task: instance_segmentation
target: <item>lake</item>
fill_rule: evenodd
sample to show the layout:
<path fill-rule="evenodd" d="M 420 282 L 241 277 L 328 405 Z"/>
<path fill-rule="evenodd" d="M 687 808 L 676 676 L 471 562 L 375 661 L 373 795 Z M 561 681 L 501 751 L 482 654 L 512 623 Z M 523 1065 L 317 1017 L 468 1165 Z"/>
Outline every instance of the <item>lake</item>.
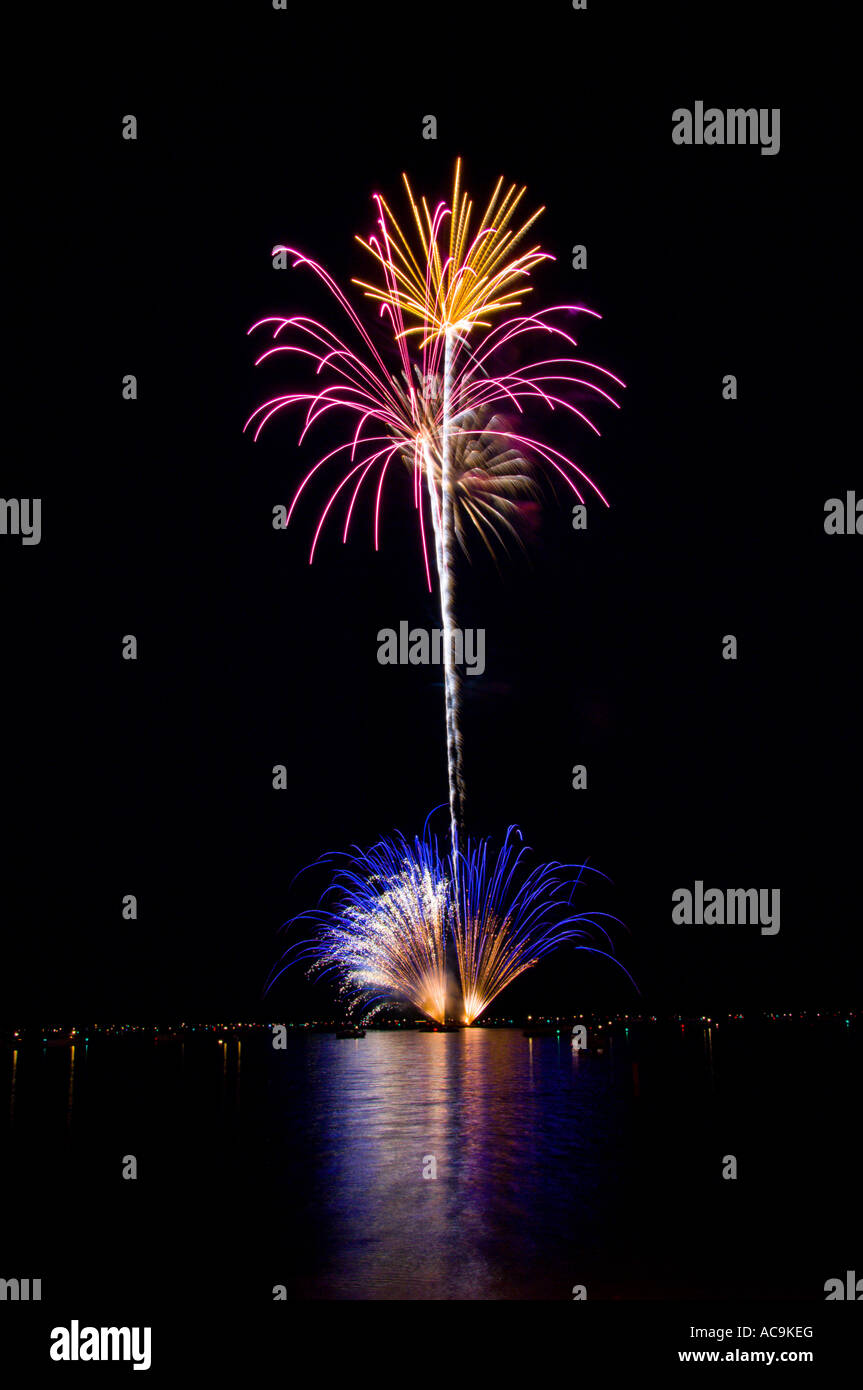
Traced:
<path fill-rule="evenodd" d="M 855 1134 L 861 1040 L 854 1029 L 833 1018 L 826 1024 L 616 1025 L 591 1035 L 589 1051 L 575 1051 L 569 1037 L 526 1039 L 518 1028 L 477 1028 L 446 1034 L 381 1031 L 350 1041 L 323 1034 L 290 1034 L 282 1052 L 260 1031 L 241 1038 L 194 1034 L 183 1043 L 100 1039 L 71 1048 L 22 1047 L 5 1058 L 4 1193 L 14 1195 L 3 1216 L 4 1270 L 109 1294 L 121 1266 L 143 1296 L 187 1279 L 206 1281 L 225 1271 L 266 1300 L 280 1284 L 289 1300 L 572 1300 L 574 1286 L 584 1285 L 589 1300 L 766 1298 L 823 1299 L 824 1280 L 859 1265 L 859 1232 L 847 1198 L 857 1188 Z M 121 1177 L 126 1155 L 138 1160 L 135 1182 Z M 722 1179 L 728 1155 L 737 1159 L 737 1179 Z"/>

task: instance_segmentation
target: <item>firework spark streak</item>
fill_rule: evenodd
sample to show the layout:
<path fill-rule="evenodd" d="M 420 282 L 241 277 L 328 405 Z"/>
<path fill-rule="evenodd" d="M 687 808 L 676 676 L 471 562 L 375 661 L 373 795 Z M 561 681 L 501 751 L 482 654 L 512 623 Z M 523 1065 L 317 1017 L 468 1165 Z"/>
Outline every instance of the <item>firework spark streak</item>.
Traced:
<path fill-rule="evenodd" d="M 323 323 L 302 315 L 266 317 L 248 331 L 270 328 L 273 344 L 258 356 L 256 366 L 286 352 L 306 361 L 321 382 L 315 389 L 275 395 L 258 406 L 246 423 L 257 439 L 265 425 L 286 407 L 304 406 L 300 443 L 317 422 L 336 413 L 349 425 L 346 440 L 317 460 L 300 481 L 287 514 L 288 522 L 312 478 L 328 463 L 338 461 L 341 476 L 320 513 L 310 549 L 311 563 L 326 520 L 340 498 L 345 505 L 342 539 L 345 543 L 362 485 L 374 486 L 373 535 L 378 550 L 383 490 L 393 461 L 398 455 L 411 469 L 421 551 L 428 585 L 432 589 L 426 514 L 428 508 L 444 635 L 444 682 L 451 837 L 456 873 L 464 804 L 459 676 L 454 662 L 455 606 L 455 540 L 466 550 L 471 525 L 489 547 L 502 541 L 501 529 L 515 533 L 519 500 L 535 494 L 533 476 L 539 470 L 563 481 L 581 503 L 588 489 L 607 507 L 607 498 L 573 459 L 523 430 L 503 427 L 502 408 L 523 417 L 527 404 L 568 412 L 598 435 L 596 423 L 564 393 L 588 394 L 618 407 L 606 384 L 625 385 L 608 370 L 569 351 L 579 346 L 569 329 L 574 315 L 601 316 L 581 305 L 559 305 L 530 314 L 517 312 L 535 266 L 553 258 L 539 248 L 517 249 L 543 209 L 519 225 L 516 213 L 526 190 L 498 183 L 482 216 L 474 225 L 472 202 L 461 186 L 461 162 L 457 161 L 451 203 L 418 204 L 405 177 L 417 246 L 403 231 L 383 198 L 376 194 L 377 231 L 362 243 L 382 273 L 382 283 L 356 281 L 388 322 L 398 365 L 394 372 L 349 300 L 324 268 L 295 248 L 277 246 L 298 267 L 308 267 L 333 295 L 347 319 L 354 346 Z M 514 368 L 501 360 L 539 338 L 545 351 Z"/>
<path fill-rule="evenodd" d="M 564 943 L 605 957 L 624 970 L 611 952 L 591 943 L 613 944 L 610 935 L 597 919 L 611 914 L 573 910 L 573 897 L 588 872 L 606 877 L 585 864 L 541 863 L 532 867 L 518 828 L 511 825 L 497 853 L 487 840 L 465 842 L 457 875 L 451 853 L 443 854 L 427 820 L 423 835 L 410 842 L 401 833 L 382 839 L 367 851 L 356 848 L 344 856 L 318 908 L 301 914 L 289 924 L 312 922 L 314 935 L 288 948 L 266 985 L 268 989 L 293 962 L 311 961 L 310 973 L 318 977 L 336 974 L 339 995 L 348 1011 L 370 1017 L 387 1003 L 408 1001 L 433 1020 L 444 1023 L 447 1010 L 447 944 L 454 946 L 462 987 L 461 1016 L 466 1025 L 474 1022 L 510 983 Z"/>
<path fill-rule="evenodd" d="M 382 839 L 366 852 L 357 848 L 345 855 L 335 857 L 339 865 L 318 909 L 300 914 L 293 922 L 313 922 L 315 936 L 288 949 L 268 982 L 267 990 L 285 969 L 299 960 L 311 960 L 311 973 L 319 977 L 335 973 L 339 995 L 349 1012 L 361 1010 L 367 1019 L 387 1003 L 408 1001 L 433 1020 L 444 1022 L 446 1015 L 446 950 L 452 904 L 446 873 L 447 866 L 427 825 L 423 835 L 411 843 L 401 834 Z"/>
<path fill-rule="evenodd" d="M 458 910 L 450 914 L 462 988 L 464 1023 L 471 1024 L 510 983 L 563 943 L 572 943 L 575 948 L 606 956 L 623 969 L 612 953 L 586 943 L 596 940 L 591 928 L 611 947 L 611 937 L 595 918 L 611 916 L 605 913 L 573 911 L 572 898 L 587 872 L 600 873 L 586 865 L 570 865 L 554 862 L 527 867 L 529 850 L 521 844 L 521 832 L 511 825 L 498 852 L 491 851 L 489 840 L 467 841 L 458 882 Z"/>

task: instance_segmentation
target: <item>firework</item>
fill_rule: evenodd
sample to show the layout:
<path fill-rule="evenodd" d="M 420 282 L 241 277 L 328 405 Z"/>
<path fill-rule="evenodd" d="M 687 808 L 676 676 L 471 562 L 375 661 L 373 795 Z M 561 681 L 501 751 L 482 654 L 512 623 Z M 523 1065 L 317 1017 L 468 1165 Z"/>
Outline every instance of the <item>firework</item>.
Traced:
<path fill-rule="evenodd" d="M 613 944 L 607 931 L 596 919 L 610 914 L 574 911 L 572 898 L 587 872 L 600 874 L 585 864 L 540 863 L 528 868 L 530 851 L 521 844 L 521 831 L 511 825 L 498 852 L 492 851 L 489 840 L 467 841 L 457 882 L 458 910 L 451 913 L 452 930 L 462 987 L 463 1021 L 470 1025 L 505 988 L 549 953 L 565 943 L 606 957 L 623 969 L 613 954 L 591 943 L 601 938 L 609 947 Z"/>
<path fill-rule="evenodd" d="M 473 235 L 473 203 L 461 186 L 461 160 L 456 161 L 451 205 L 439 203 L 432 213 L 424 197 L 419 207 L 405 175 L 403 179 L 419 244 L 416 251 L 383 198 L 377 195 L 379 235 L 357 240 L 371 253 L 383 275 L 383 284 L 355 281 L 389 318 L 397 343 L 403 346 L 410 335 L 418 336 L 422 353 L 421 380 L 428 384 L 433 424 L 432 436 L 440 464 L 436 474 L 433 464 L 435 448 L 423 448 L 434 531 L 444 643 L 444 685 L 452 850 L 457 875 L 464 795 L 460 725 L 460 684 L 454 658 L 456 495 L 455 453 L 459 442 L 475 437 L 494 437 L 496 447 L 484 453 L 487 481 L 501 483 L 491 470 L 497 447 L 530 449 L 567 479 L 582 502 L 578 488 L 554 457 L 557 451 L 517 432 L 476 422 L 474 412 L 506 403 L 522 412 L 521 400 L 532 395 L 572 410 L 595 429 L 585 415 L 552 390 L 573 377 L 560 369 L 567 359 L 545 359 L 512 373 L 493 375 L 493 360 L 504 344 L 530 331 L 558 332 L 575 346 L 575 340 L 540 315 L 509 317 L 493 329 L 494 317 L 519 306 L 531 271 L 549 256 L 538 247 L 516 250 L 543 210 L 539 209 L 517 229 L 517 210 L 527 190 L 512 185 L 504 195 L 500 178 Z M 612 400 L 607 392 L 579 376 L 578 383 Z M 598 489 L 570 459 L 565 461 L 601 496 Z M 477 330 L 486 330 L 476 344 Z"/>
<path fill-rule="evenodd" d="M 563 393 L 574 390 L 618 404 L 597 378 L 624 386 L 610 371 L 569 351 L 579 346 L 569 329 L 574 314 L 599 315 L 581 305 L 559 305 L 530 314 L 516 313 L 536 265 L 553 258 L 536 246 L 520 249 L 542 209 L 520 222 L 524 189 L 496 187 L 481 217 L 474 223 L 472 201 L 461 187 L 461 162 L 457 161 L 450 204 L 417 202 L 405 176 L 416 242 L 406 235 L 383 198 L 376 194 L 377 231 L 362 243 L 382 273 L 382 284 L 356 281 L 390 325 L 396 364 L 388 363 L 350 301 L 323 267 L 293 247 L 275 247 L 291 255 L 294 267 L 307 266 L 322 281 L 347 317 L 354 346 L 319 321 L 303 316 L 269 316 L 249 329 L 271 328 L 273 344 L 257 358 L 258 364 L 285 352 L 306 360 L 321 384 L 306 392 L 293 391 L 267 399 L 252 414 L 256 439 L 267 422 L 290 405 L 306 407 L 300 441 L 321 418 L 338 413 L 349 426 L 346 440 L 316 461 L 299 483 L 288 512 L 288 522 L 312 477 L 329 462 L 339 460 L 340 478 L 320 513 L 310 549 L 311 563 L 324 525 L 340 497 L 345 506 L 342 538 L 345 542 L 362 486 L 374 486 L 373 542 L 378 549 L 382 493 L 394 459 L 400 457 L 410 467 L 427 583 L 432 588 L 428 533 L 432 535 L 444 637 L 444 682 L 449 800 L 454 872 L 458 874 L 464 794 L 460 724 L 460 684 L 454 659 L 455 609 L 455 542 L 468 551 L 470 535 L 477 533 L 490 548 L 517 531 L 518 502 L 535 493 L 534 473 L 540 469 L 564 481 L 581 503 L 588 488 L 608 507 L 598 487 L 572 459 L 520 428 L 507 428 L 502 409 L 523 415 L 528 404 L 570 412 L 598 435 L 596 424 Z M 505 369 L 500 360 L 540 336 L 545 354 Z"/>
<path fill-rule="evenodd" d="M 313 977 L 335 976 L 345 1010 L 369 1018 L 387 1003 L 408 1002 L 439 1023 L 447 1018 L 447 949 L 455 953 L 462 989 L 460 1019 L 471 1025 L 509 984 L 563 944 L 604 956 L 622 969 L 612 952 L 594 943 L 613 946 L 609 933 L 597 919 L 610 914 L 575 910 L 572 899 L 587 873 L 602 874 L 584 864 L 540 863 L 532 867 L 518 828 L 511 825 L 498 852 L 488 840 L 465 840 L 458 873 L 451 852 L 443 854 L 427 820 L 423 835 L 410 842 L 401 833 L 380 840 L 368 851 L 356 848 L 341 858 L 338 869 L 318 908 L 299 915 L 293 923 L 313 923 L 313 936 L 289 948 L 268 981 L 268 989 L 290 964 L 308 960 Z"/>
<path fill-rule="evenodd" d="M 502 198 L 503 181 L 500 177 L 475 234 L 471 238 L 473 202 L 461 186 L 461 159 L 455 167 L 451 207 L 440 202 L 432 215 L 424 197 L 418 206 L 406 175 L 403 179 L 420 246 L 416 253 L 383 198 L 377 196 L 382 240 L 356 238 L 375 257 L 384 273 L 384 287 L 356 280 L 372 299 L 421 321 L 417 326 L 399 329 L 402 335 L 419 334 L 423 348 L 454 330 L 466 332 L 477 326 L 488 327 L 493 314 L 519 306 L 527 277 L 536 264 L 550 257 L 537 246 L 513 255 L 516 246 L 545 209 L 540 208 L 515 232 L 511 225 L 526 190 L 512 185 Z M 440 247 L 441 232 L 448 242 L 445 250 Z"/>
<path fill-rule="evenodd" d="M 301 960 L 311 960 L 310 973 L 317 977 L 335 974 L 339 996 L 348 1012 L 361 1011 L 366 1019 L 390 1002 L 409 1002 L 435 1021 L 445 1022 L 447 989 L 446 958 L 451 897 L 440 850 L 427 825 L 423 835 L 410 842 L 401 834 L 382 839 L 367 851 L 355 847 L 350 853 L 336 857 L 338 867 L 317 909 L 299 915 L 294 921 L 313 923 L 314 936 L 288 949 L 267 984 L 268 989 L 288 966 Z"/>

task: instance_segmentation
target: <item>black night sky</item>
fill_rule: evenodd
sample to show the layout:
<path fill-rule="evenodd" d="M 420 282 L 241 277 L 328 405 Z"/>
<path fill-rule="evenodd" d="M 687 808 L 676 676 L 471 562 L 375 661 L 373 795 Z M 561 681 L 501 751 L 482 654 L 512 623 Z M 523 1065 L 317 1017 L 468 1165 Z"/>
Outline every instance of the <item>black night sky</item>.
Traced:
<path fill-rule="evenodd" d="M 535 276 L 537 300 L 581 300 L 604 315 L 584 328 L 582 346 L 628 383 L 621 411 L 597 410 L 602 439 L 571 432 L 576 455 L 613 503 L 575 534 L 564 494 L 548 498 L 526 557 L 459 568 L 460 622 L 487 629 L 487 672 L 464 685 L 469 828 L 498 837 L 515 821 L 542 858 L 588 858 L 614 881 L 586 894 L 628 924 L 617 944 L 650 1009 L 823 1008 L 859 1003 L 859 537 L 824 535 L 824 501 L 863 484 L 846 437 L 850 368 L 842 345 L 848 188 L 834 166 L 839 109 L 788 83 L 782 36 L 765 10 L 763 35 L 745 7 L 711 10 L 718 33 L 686 41 L 687 8 L 591 6 L 584 15 L 545 0 L 516 22 L 483 6 L 423 47 L 420 12 L 332 14 L 332 29 L 264 6 L 196 8 L 187 23 L 150 9 L 92 81 L 67 71 L 65 115 L 33 114 L 34 157 L 22 150 L 24 253 L 11 283 L 18 334 L 3 495 L 43 497 L 43 538 L 35 548 L 3 536 L 6 856 L 3 877 L 7 947 L 1 1015 L 11 1021 L 328 1014 L 328 995 L 299 976 L 262 1004 L 281 922 L 310 903 L 298 871 L 323 852 L 370 842 L 396 826 L 413 835 L 446 793 L 441 689 L 434 669 L 378 666 L 376 632 L 384 626 L 437 624 L 422 572 L 407 474 L 387 496 L 380 553 L 373 553 L 368 506 L 344 548 L 334 525 L 309 570 L 313 498 L 285 533 L 271 529 L 272 506 L 289 501 L 300 470 L 331 446 L 326 427 L 298 453 L 296 420 L 285 416 L 255 444 L 241 430 L 250 409 L 290 377 L 285 367 L 256 368 L 246 328 L 269 311 L 332 312 L 310 275 L 271 269 L 270 248 L 282 239 L 309 250 L 344 286 L 366 267 L 353 235 L 370 232 L 374 190 L 399 202 L 401 171 L 432 197 L 447 195 L 455 155 L 479 201 L 501 173 L 546 206 L 540 240 L 558 259 Z M 637 1006 L 637 998 L 610 966 L 573 956 L 553 958 L 511 991 L 512 1010 Z M 782 107 L 782 150 L 678 148 L 670 140 L 672 110 L 701 100 L 720 106 Z M 708 886 L 781 888 L 781 933 L 671 926 L 671 892 L 699 878 Z M 138 115 L 138 142 L 120 139 L 125 113 Z M 588 791 L 571 790 L 573 764 L 587 764 Z M 125 633 L 138 636 L 138 662 L 120 659 Z M 138 922 L 121 920 L 125 893 L 138 895 Z M 120 399 L 126 372 L 138 376 L 138 402 Z M 739 660 L 721 660 L 724 634 L 738 636 Z M 739 400 L 722 401 L 724 374 L 738 376 Z M 573 244 L 587 245 L 588 270 L 570 268 Z M 272 767 L 287 765 L 289 790 L 272 790 Z M 424 114 L 437 115 L 438 141 L 421 139 Z"/>

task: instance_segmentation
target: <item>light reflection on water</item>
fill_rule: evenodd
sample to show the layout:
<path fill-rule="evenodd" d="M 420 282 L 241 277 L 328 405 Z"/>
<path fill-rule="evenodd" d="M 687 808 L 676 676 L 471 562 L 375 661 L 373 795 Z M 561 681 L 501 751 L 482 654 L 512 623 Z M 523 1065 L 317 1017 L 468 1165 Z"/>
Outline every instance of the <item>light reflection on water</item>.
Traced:
<path fill-rule="evenodd" d="M 266 1033 L 126 1045 L 106 1038 L 89 1047 L 15 1047 L 4 1055 L 10 1107 L 0 1149 L 0 1179 L 21 1197 L 8 1212 L 4 1240 L 26 1253 L 47 1186 L 69 1215 L 62 1241 L 87 1251 L 94 1267 L 112 1268 L 127 1237 L 129 1191 L 110 1177 L 121 1154 L 140 1154 L 146 1178 L 136 1193 L 135 1249 L 159 1268 L 178 1241 L 175 1212 L 182 1210 L 182 1241 L 202 1264 L 245 1268 L 263 1298 L 283 1283 L 290 1298 L 415 1299 L 570 1298 L 573 1284 L 586 1284 L 589 1298 L 811 1297 L 815 1271 L 848 1268 L 854 1242 L 847 1207 L 855 1158 L 851 1097 L 859 1087 L 861 1043 L 844 1031 L 677 1026 L 594 1034 L 595 1048 L 579 1053 L 566 1035 L 525 1039 L 520 1029 L 474 1029 L 448 1034 L 370 1031 L 358 1041 L 296 1032 L 279 1051 Z M 804 1122 L 808 1180 L 802 1206 L 795 1161 Z M 742 1158 L 740 1183 L 721 1181 L 721 1158 L 730 1151 Z M 437 1177 L 422 1177 L 433 1157 Z"/>
<path fill-rule="evenodd" d="M 16 1047 L 12 1052 L 12 1066 L 10 1096 L 10 1106 L 9 1110 L 10 1124 L 14 1123 L 17 1073 L 18 1059 L 18 1051 Z"/>
<path fill-rule="evenodd" d="M 71 1125 L 72 1121 L 75 1093 L 75 1070 L 76 1048 L 74 1044 L 69 1048 L 69 1072 L 66 1111 L 66 1122 L 67 1126 Z"/>
<path fill-rule="evenodd" d="M 465 1030 L 457 1034 L 370 1033 L 357 1042 L 310 1037 L 295 1070 L 282 1065 L 276 1052 L 271 1070 L 285 1107 L 285 1144 L 292 1144 L 290 1116 L 298 1110 L 307 1114 L 312 1128 L 303 1141 L 314 1164 L 314 1205 L 324 1229 L 322 1278 L 331 1297 L 476 1298 L 506 1296 L 511 1284 L 524 1284 L 524 1262 L 548 1260 L 562 1243 L 569 1251 L 595 1247 L 604 1198 L 615 1186 L 615 1159 L 607 1138 L 616 1128 L 622 1101 L 609 1086 L 605 1061 L 573 1050 L 568 1038 L 525 1040 L 517 1030 Z M 436 1160 L 437 1178 L 422 1178 L 424 1159 Z"/>

